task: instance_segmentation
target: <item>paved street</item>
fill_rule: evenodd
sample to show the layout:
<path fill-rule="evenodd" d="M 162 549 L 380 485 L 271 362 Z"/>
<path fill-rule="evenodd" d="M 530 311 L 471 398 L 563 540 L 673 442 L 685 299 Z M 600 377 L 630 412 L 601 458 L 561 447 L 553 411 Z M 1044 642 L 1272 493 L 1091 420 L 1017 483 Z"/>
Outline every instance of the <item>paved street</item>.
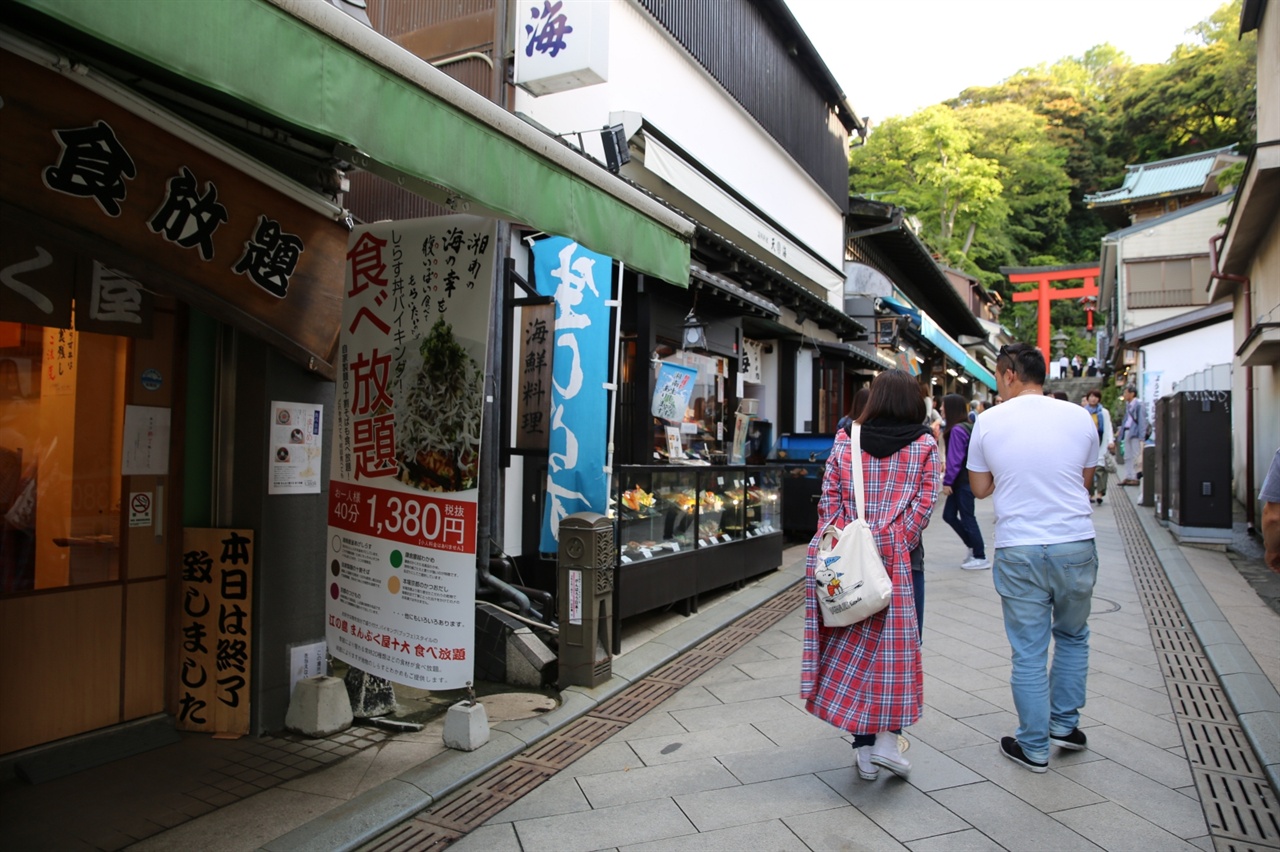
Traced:
<path fill-rule="evenodd" d="M 1150 580 L 1130 564 L 1135 532 L 1144 548 L 1137 512 L 1117 490 L 1095 516 L 1101 562 L 1094 606 L 1088 702 L 1081 725 L 1090 738 L 1088 751 L 1053 751 L 1048 774 L 1034 775 L 998 755 L 997 741 L 1017 726 L 1008 685 L 1008 647 L 989 571 L 960 571 L 964 548 L 938 515 L 926 533 L 925 717 L 906 732 L 913 769 L 909 782 L 882 771 L 876 782 L 861 781 L 853 769 L 848 735 L 805 714 L 797 694 L 803 618 L 797 608 L 664 702 L 452 845 L 451 850 L 870 849 L 953 850 L 1210 850 L 1239 827 L 1215 816 L 1212 835 L 1199 790 L 1214 790 L 1215 781 L 1188 760 L 1184 745 L 1191 727 L 1218 724 L 1186 717 L 1185 683 L 1166 680 L 1159 628 L 1153 633 L 1140 593 Z M 1263 797 L 1254 849 L 1277 845 L 1275 800 Z M 1279 619 L 1263 606 L 1247 616 L 1274 640 Z M 990 501 L 979 501 L 979 519 L 989 542 L 993 531 Z M 1257 657 L 1276 679 L 1275 643 Z M 1229 779 L 1245 790 L 1266 790 L 1266 781 Z M 1247 587 L 1226 592 L 1241 606 L 1248 606 Z M 1230 716 L 1231 710 L 1207 706 L 1197 715 Z M 1205 552 L 1204 563 L 1225 562 L 1225 555 Z M 797 548 L 785 570 L 799 571 Z"/>

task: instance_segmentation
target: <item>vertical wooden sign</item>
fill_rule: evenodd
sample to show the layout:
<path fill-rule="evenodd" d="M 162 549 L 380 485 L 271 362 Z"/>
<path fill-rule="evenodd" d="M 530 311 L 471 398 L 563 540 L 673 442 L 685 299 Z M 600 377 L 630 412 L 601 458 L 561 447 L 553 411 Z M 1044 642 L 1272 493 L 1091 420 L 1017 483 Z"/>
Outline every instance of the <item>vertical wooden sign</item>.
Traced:
<path fill-rule="evenodd" d="M 517 407 L 515 427 L 515 448 L 525 450 L 543 450 L 547 448 L 551 426 L 549 417 L 551 396 L 552 364 L 554 341 L 555 303 L 550 303 L 522 305 L 519 334 L 520 348 L 515 386 Z"/>
<path fill-rule="evenodd" d="M 249 689 L 251 674 L 252 628 L 253 531 L 245 530 L 185 528 L 181 573 L 181 602 L 179 628 L 177 727 L 182 730 L 201 731 L 240 735 L 249 733 Z"/>

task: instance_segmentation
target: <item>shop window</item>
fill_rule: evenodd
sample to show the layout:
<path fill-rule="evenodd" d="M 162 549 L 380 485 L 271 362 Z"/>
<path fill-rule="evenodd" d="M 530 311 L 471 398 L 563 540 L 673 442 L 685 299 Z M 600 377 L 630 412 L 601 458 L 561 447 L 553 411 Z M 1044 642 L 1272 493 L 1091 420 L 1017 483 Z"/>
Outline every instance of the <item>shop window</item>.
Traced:
<path fill-rule="evenodd" d="M 732 426 L 733 416 L 727 391 L 729 384 L 729 360 L 723 357 L 680 350 L 675 352 L 660 346 L 658 353 L 659 357 L 672 363 L 695 369 L 697 373 L 682 422 L 676 422 L 653 418 L 655 451 L 659 457 L 670 458 L 675 446 L 673 429 L 678 432 L 681 453 L 687 458 L 710 461 L 723 461 Z"/>
<path fill-rule="evenodd" d="M 120 573 L 120 505 L 126 371 L 129 344 L 127 338 L 0 321 L 0 595 L 117 580 Z"/>

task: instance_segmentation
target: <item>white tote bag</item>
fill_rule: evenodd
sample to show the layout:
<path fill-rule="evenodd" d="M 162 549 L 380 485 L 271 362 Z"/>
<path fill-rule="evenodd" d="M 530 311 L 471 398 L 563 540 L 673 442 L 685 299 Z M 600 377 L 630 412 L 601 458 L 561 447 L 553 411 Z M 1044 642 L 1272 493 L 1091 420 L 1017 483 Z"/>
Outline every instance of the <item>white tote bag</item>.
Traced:
<path fill-rule="evenodd" d="M 849 627 L 888 607 L 893 586 L 883 564 L 872 530 L 864 519 L 866 512 L 864 473 L 861 462 L 860 426 L 855 424 L 850 430 L 851 455 L 855 500 L 860 516 L 839 529 L 831 523 L 824 529 L 820 539 L 815 570 L 816 591 L 825 627 Z"/>

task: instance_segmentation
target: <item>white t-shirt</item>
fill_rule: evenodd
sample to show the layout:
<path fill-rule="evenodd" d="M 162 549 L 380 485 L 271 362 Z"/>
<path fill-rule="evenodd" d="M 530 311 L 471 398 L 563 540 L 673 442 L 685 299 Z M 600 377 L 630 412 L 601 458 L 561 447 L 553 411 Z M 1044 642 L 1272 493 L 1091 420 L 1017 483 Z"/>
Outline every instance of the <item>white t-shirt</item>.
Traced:
<path fill-rule="evenodd" d="M 1083 482 L 1083 469 L 1097 467 L 1100 444 L 1093 419 L 1080 405 L 1037 394 L 1027 394 L 988 409 L 975 421 L 969 447 L 968 470 L 993 473 L 995 487 L 993 498 L 996 520 L 995 547 L 1052 544 L 1095 538 L 1089 498 Z"/>

